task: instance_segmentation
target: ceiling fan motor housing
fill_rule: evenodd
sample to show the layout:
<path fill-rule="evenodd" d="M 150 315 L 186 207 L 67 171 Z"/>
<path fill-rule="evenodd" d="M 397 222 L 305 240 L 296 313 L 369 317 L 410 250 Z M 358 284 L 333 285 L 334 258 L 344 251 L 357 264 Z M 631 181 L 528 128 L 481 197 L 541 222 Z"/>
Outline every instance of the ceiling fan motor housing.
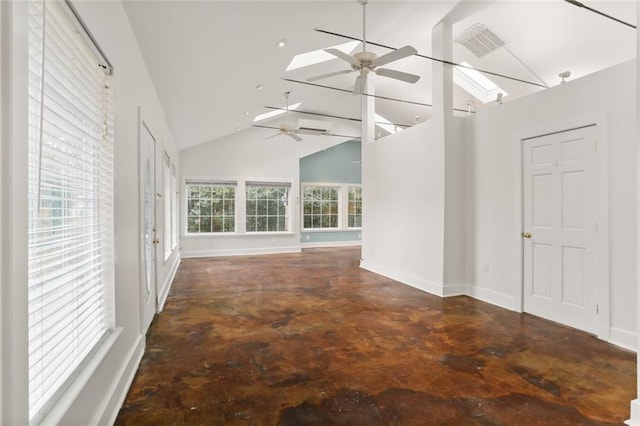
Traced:
<path fill-rule="evenodd" d="M 359 68 L 369 68 L 367 69 L 372 70 L 376 67 L 372 63 L 377 59 L 377 55 L 374 53 L 364 51 L 366 52 L 359 52 L 353 55 L 355 59 L 360 62 Z M 354 67 L 354 69 L 358 69 L 358 67 Z"/>

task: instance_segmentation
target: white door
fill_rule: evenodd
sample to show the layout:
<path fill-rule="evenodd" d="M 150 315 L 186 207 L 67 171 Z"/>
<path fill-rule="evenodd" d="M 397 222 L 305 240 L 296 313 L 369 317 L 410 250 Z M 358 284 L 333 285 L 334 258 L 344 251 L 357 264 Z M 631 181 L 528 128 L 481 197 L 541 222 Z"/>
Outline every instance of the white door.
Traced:
<path fill-rule="evenodd" d="M 142 187 L 140 192 L 142 196 L 141 204 L 142 220 L 142 251 L 144 274 L 143 284 L 141 289 L 142 311 L 142 331 L 144 335 L 149 327 L 157 310 L 157 287 L 156 283 L 157 241 L 155 233 L 156 227 L 156 203 L 155 180 L 155 139 L 145 124 L 141 121 L 140 136 L 140 180 Z"/>
<path fill-rule="evenodd" d="M 592 333 L 596 333 L 597 307 L 597 256 L 596 141 L 596 126 L 582 128 L 523 140 L 523 199 L 524 311 L 541 317 Z"/>

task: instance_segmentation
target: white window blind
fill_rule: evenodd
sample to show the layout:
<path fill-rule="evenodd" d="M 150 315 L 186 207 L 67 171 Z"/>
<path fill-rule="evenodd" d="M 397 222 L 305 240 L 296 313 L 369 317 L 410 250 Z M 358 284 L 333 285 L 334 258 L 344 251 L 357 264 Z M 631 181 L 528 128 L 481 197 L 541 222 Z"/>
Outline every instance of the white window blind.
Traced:
<path fill-rule="evenodd" d="M 65 1 L 36 1 L 29 4 L 29 141 L 28 185 L 29 219 L 28 238 L 29 416 L 31 423 L 38 423 L 65 391 L 113 327 L 112 302 L 109 295 L 113 287 L 113 154 L 110 68 Z"/>

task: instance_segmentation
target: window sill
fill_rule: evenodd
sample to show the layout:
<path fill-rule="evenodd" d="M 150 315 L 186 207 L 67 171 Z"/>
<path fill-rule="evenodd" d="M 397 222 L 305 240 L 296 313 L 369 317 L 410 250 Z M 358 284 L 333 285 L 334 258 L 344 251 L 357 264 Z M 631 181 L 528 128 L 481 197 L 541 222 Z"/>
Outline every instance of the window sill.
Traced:
<path fill-rule="evenodd" d="M 300 232 L 305 233 L 317 233 L 338 232 L 358 232 L 362 231 L 362 228 L 310 228 L 308 229 L 304 229 Z"/>
<path fill-rule="evenodd" d="M 240 233 L 236 232 L 222 233 L 210 233 L 190 234 L 186 234 L 181 237 L 188 239 L 215 238 L 226 238 L 251 237 L 255 237 L 266 236 L 270 237 L 279 236 L 295 236 L 296 233 L 288 231 L 284 232 L 248 232 Z"/>
<path fill-rule="evenodd" d="M 58 424 L 89 381 L 93 378 L 93 375 L 108 354 L 124 328 L 118 327 L 112 329 L 91 357 L 86 365 L 80 370 L 78 375 L 71 383 L 51 409 L 40 422 L 39 424 Z"/>

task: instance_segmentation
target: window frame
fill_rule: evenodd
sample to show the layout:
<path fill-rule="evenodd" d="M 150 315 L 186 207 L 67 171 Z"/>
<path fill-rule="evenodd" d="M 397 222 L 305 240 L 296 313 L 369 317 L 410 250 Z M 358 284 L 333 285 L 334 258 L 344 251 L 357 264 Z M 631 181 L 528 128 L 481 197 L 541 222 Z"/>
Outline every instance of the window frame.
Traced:
<path fill-rule="evenodd" d="M 178 214 L 179 209 L 178 207 L 179 193 L 177 183 L 177 170 L 175 164 L 171 162 L 171 172 L 170 176 L 171 182 L 170 181 L 171 203 L 172 224 L 171 237 L 171 248 L 173 252 L 178 246 L 179 235 Z"/>
<path fill-rule="evenodd" d="M 288 234 L 292 232 L 291 198 L 292 186 L 292 182 L 278 181 L 279 182 L 269 181 L 248 180 L 244 182 L 244 198 L 243 202 L 245 209 L 243 217 L 244 219 L 244 233 L 249 235 L 284 234 Z M 284 217 L 285 229 L 283 230 L 279 229 L 274 231 L 266 230 L 267 231 L 251 230 L 248 229 L 248 220 L 250 216 L 258 218 L 261 215 L 248 215 L 248 200 L 247 193 L 250 187 L 261 188 L 284 188 L 286 191 L 286 203 L 284 206 L 284 214 L 272 216 L 267 214 L 265 218 L 274 217 L 278 218 L 282 216 Z"/>
<path fill-rule="evenodd" d="M 28 138 L 29 152 L 24 151 L 30 170 L 25 175 L 29 207 L 24 206 L 29 218 L 29 238 L 25 234 L 26 263 L 38 262 L 37 248 L 43 240 L 32 236 L 40 232 L 50 237 L 59 232 L 63 240 L 48 238 L 52 243 L 44 253 L 45 257 L 53 257 L 54 252 L 66 244 L 64 251 L 56 254 L 65 267 L 48 262 L 49 267 L 57 267 L 54 275 L 37 272 L 39 267 L 25 266 L 28 275 L 27 286 L 48 286 L 53 284 L 64 292 L 80 291 L 84 296 L 75 297 L 79 314 L 89 326 L 82 328 L 74 327 L 73 332 L 82 342 L 77 344 L 68 335 L 53 348 L 47 349 L 43 343 L 35 347 L 25 345 L 27 365 L 46 364 L 44 360 L 31 360 L 31 353 L 55 352 L 63 344 L 61 352 L 73 347 L 79 354 L 59 365 L 67 374 L 43 374 L 43 383 L 54 381 L 61 385 L 46 389 L 46 396 L 36 403 L 31 396 L 34 390 L 31 384 L 25 388 L 27 395 L 25 418 L 31 423 L 58 423 L 63 412 L 81 391 L 85 383 L 111 348 L 121 330 L 115 326 L 114 292 L 115 288 L 115 216 L 113 208 L 115 200 L 113 173 L 115 167 L 113 129 L 113 94 L 112 67 L 70 4 L 66 2 L 31 2 L 21 12 L 35 25 L 28 28 L 28 47 L 25 51 L 31 70 L 45 70 L 45 78 L 30 74 L 28 82 L 35 93 L 28 92 Z M 29 331 L 26 337 L 30 342 L 53 340 L 51 336 L 32 335 L 31 328 L 61 328 L 78 320 L 78 314 L 72 320 L 63 313 L 69 306 L 61 300 L 47 301 L 44 294 L 25 299 L 25 306 L 28 310 L 24 325 Z M 35 226 L 36 221 L 46 222 L 52 199 L 57 198 L 64 214 L 58 218 L 67 229 L 48 226 Z M 89 119 L 79 118 L 72 109 L 79 107 L 55 90 L 61 87 L 83 98 L 83 114 Z M 86 74 L 82 76 L 84 90 L 73 90 L 65 85 L 67 81 L 80 82 L 79 72 L 83 67 L 95 74 L 100 67 L 105 71 L 100 78 Z M 55 66 L 65 62 L 71 52 L 81 58 L 77 63 L 84 63 L 72 72 Z M 46 6 L 45 39 L 43 43 L 42 36 L 42 4 Z M 43 122 L 51 132 L 45 140 L 38 136 Z M 30 47 L 47 46 L 43 64 L 41 51 L 32 52 Z M 56 182 L 69 186 L 53 192 L 51 184 Z M 31 306 L 35 297 L 42 298 L 41 308 Z M 58 162 L 54 169 L 50 163 L 44 173 L 45 160 Z M 25 371 L 27 384 L 33 373 L 28 366 Z M 81 337 L 88 331 L 98 338 Z M 56 27 L 54 38 L 48 31 L 51 26 Z M 53 319 L 39 324 L 37 317 Z M 86 320 L 91 316 L 102 319 L 97 322 Z M 73 42 L 63 39 L 73 33 Z M 83 243 L 71 244 L 72 238 Z M 76 271 L 78 277 L 72 277 L 71 270 Z M 43 89 L 49 95 L 40 97 Z M 55 310 L 43 310 L 47 305 Z"/>
<path fill-rule="evenodd" d="M 347 204 L 346 223 L 346 228 L 350 230 L 362 230 L 362 225 L 363 212 L 362 208 L 363 204 L 362 188 L 362 184 L 349 184 L 347 187 Z M 360 196 L 359 200 L 356 200 L 360 207 L 360 214 L 352 214 L 350 210 L 352 202 L 350 198 L 351 193 L 351 189 L 355 189 L 355 188 L 359 189 Z M 352 216 L 360 216 L 360 226 L 350 226 L 350 220 Z"/>
<path fill-rule="evenodd" d="M 343 226 L 343 214 L 342 212 L 344 203 L 343 198 L 343 185 L 332 183 L 303 183 L 301 186 L 301 229 L 303 232 L 336 231 L 342 230 Z M 307 189 L 325 189 L 327 188 L 336 189 L 337 193 L 336 220 L 336 227 L 313 227 L 307 228 L 305 225 L 305 194 Z M 322 208 L 322 200 L 321 201 L 321 210 Z M 320 214 L 321 218 L 324 215 Z"/>
<path fill-rule="evenodd" d="M 184 184 L 185 192 L 184 227 L 183 231 L 185 236 L 189 237 L 198 236 L 227 235 L 234 235 L 238 233 L 239 226 L 238 196 L 240 189 L 237 181 L 233 180 L 217 179 L 199 179 L 195 180 L 191 179 L 187 179 Z M 189 214 L 190 186 L 194 186 L 196 185 L 202 186 L 219 187 L 223 188 L 228 187 L 234 188 L 233 211 L 233 231 L 227 231 L 193 232 L 189 231 Z M 224 198 L 222 198 L 223 208 L 224 210 Z M 222 215 L 223 221 L 224 224 L 224 215 Z M 210 215 L 212 220 L 214 216 Z M 199 215 L 199 217 L 203 217 L 203 215 Z"/>
<path fill-rule="evenodd" d="M 353 183 L 319 182 L 301 182 L 300 209 L 301 232 L 305 233 L 324 232 L 326 233 L 331 232 L 360 231 L 363 226 L 355 227 L 349 227 L 349 189 L 354 187 L 358 188 L 362 188 L 362 184 Z M 305 228 L 304 215 L 305 202 L 304 198 L 305 190 L 311 187 L 331 187 L 338 188 L 338 227 L 326 228 Z M 360 203 L 362 204 L 362 194 Z"/>
<path fill-rule="evenodd" d="M 172 251 L 172 247 L 171 240 L 173 219 L 172 218 L 172 202 L 171 179 L 171 160 L 167 152 L 163 150 L 162 172 L 163 216 L 163 261 L 166 262 L 171 257 Z"/>

